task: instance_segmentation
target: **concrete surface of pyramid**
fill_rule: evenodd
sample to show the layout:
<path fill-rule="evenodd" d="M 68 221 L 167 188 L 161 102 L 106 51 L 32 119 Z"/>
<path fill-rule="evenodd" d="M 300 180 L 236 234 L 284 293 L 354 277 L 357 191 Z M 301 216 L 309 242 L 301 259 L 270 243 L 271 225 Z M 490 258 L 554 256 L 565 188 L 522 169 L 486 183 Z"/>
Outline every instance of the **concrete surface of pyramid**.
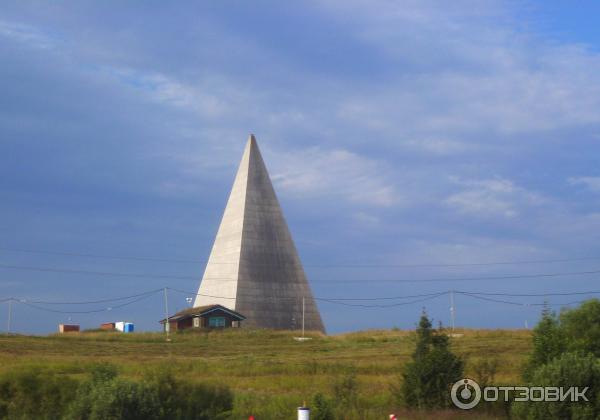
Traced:
<path fill-rule="evenodd" d="M 296 249 L 254 136 L 250 135 L 219 227 L 194 305 L 199 306 L 219 304 L 239 312 L 245 316 L 244 326 L 257 328 L 298 329 L 302 327 L 303 299 L 305 330 L 324 331 L 324 327 Z"/>

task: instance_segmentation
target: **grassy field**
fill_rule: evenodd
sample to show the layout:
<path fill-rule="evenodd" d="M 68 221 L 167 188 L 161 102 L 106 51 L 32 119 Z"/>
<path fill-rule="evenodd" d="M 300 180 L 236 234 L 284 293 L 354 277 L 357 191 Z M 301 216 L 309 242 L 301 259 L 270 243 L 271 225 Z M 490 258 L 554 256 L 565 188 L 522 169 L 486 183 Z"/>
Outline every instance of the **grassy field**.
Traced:
<path fill-rule="evenodd" d="M 179 378 L 197 381 L 227 384 L 235 393 L 235 418 L 245 419 L 251 413 L 259 418 L 293 418 L 294 409 L 304 401 L 309 401 L 316 391 L 331 396 L 336 383 L 345 377 L 355 375 L 360 407 L 360 419 L 383 418 L 391 412 L 400 412 L 391 392 L 391 386 L 398 383 L 401 366 L 408 360 L 414 349 L 414 331 L 370 331 L 330 336 L 310 335 L 312 340 L 299 342 L 292 339 L 296 333 L 261 330 L 231 330 L 173 334 L 171 342 L 166 342 L 164 335 L 155 333 L 126 334 L 107 332 L 95 332 L 45 336 L 0 336 L 0 373 L 25 367 L 38 366 L 76 377 L 83 376 L 86 368 L 95 363 L 103 361 L 117 365 L 122 375 L 131 378 L 141 378 L 152 370 L 168 367 Z M 520 370 L 531 346 L 531 332 L 524 330 L 457 330 L 462 336 L 451 339 L 453 350 L 465 359 L 467 376 L 477 379 L 476 366 L 483 360 L 498 359 L 500 363 L 495 380 L 498 384 L 519 383 Z M 436 413 L 436 418 L 481 418 L 481 414 L 450 413 Z M 404 413 L 405 418 L 429 418 L 431 413 Z"/>

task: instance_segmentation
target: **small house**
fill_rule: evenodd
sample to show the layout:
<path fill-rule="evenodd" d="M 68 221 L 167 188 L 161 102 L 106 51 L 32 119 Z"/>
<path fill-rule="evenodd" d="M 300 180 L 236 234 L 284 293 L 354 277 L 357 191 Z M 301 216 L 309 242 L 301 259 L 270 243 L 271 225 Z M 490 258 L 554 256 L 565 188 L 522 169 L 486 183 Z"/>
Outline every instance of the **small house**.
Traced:
<path fill-rule="evenodd" d="M 103 323 L 100 325 L 100 329 L 104 330 L 111 331 L 115 330 L 115 322 L 106 322 L 108 323 Z"/>
<path fill-rule="evenodd" d="M 80 330 L 80 326 L 75 324 L 59 324 L 59 333 L 75 332 L 79 332 Z"/>
<path fill-rule="evenodd" d="M 209 306 L 196 307 L 183 310 L 169 317 L 169 331 L 175 331 L 193 328 L 201 329 L 226 328 L 232 328 L 240 327 L 242 321 L 246 318 L 242 314 L 227 308 L 221 305 L 207 305 Z M 166 324 L 165 318 L 159 322 L 163 325 L 163 329 Z"/>

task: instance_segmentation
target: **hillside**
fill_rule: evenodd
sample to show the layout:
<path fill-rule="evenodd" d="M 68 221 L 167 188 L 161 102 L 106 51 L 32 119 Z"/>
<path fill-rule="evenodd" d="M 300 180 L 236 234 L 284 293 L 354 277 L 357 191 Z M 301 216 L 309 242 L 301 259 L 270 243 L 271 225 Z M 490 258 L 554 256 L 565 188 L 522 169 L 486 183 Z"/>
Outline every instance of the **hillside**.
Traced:
<path fill-rule="evenodd" d="M 260 418 L 271 418 L 277 413 L 288 412 L 318 392 L 331 396 L 333 387 L 342 379 L 355 373 L 359 402 L 363 418 L 382 418 L 397 406 L 390 394 L 391 385 L 398 382 L 400 366 L 407 361 L 414 348 L 414 334 L 409 331 L 368 331 L 331 336 L 312 335 L 312 340 L 301 342 L 293 340 L 295 333 L 260 330 L 255 331 L 242 329 L 199 333 L 173 334 L 171 342 L 166 342 L 164 335 L 155 333 L 124 334 L 109 332 L 90 332 L 70 335 L 32 336 L 0 336 L 0 373 L 21 368 L 35 366 L 56 370 L 65 375 L 83 376 L 86 368 L 95 363 L 104 361 L 116 364 L 124 376 L 139 379 L 153 370 L 167 367 L 173 370 L 178 378 L 227 384 L 236 394 L 235 410 L 237 418 L 245 418 L 251 413 Z M 524 330 L 459 330 L 463 337 L 452 338 L 452 348 L 466 360 L 466 375 L 476 377 L 475 366 L 484 359 L 500 361 L 495 383 L 519 383 L 519 368 L 530 350 L 531 332 Z M 449 418 L 460 418 L 453 414 Z"/>

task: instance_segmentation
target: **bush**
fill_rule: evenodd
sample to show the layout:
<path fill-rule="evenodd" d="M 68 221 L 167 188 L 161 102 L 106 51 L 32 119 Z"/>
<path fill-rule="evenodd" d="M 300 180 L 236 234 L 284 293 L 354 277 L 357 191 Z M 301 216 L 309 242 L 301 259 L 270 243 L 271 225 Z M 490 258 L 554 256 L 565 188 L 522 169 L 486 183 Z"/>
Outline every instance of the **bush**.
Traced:
<path fill-rule="evenodd" d="M 589 402 L 582 401 L 576 402 L 567 401 L 547 402 L 515 402 L 513 406 L 513 413 L 516 417 L 530 420 L 559 419 L 597 419 L 600 415 L 600 366 L 598 360 L 592 355 L 583 355 L 575 353 L 567 353 L 538 368 L 532 372 L 530 386 L 546 386 L 567 387 L 576 386 L 581 388 L 589 387 L 586 393 Z"/>
<path fill-rule="evenodd" d="M 77 382 L 69 378 L 57 374 L 51 371 L 47 371 L 37 368 L 32 368 L 5 374 L 0 378 L 0 419 L 56 419 L 61 418 L 77 387 Z"/>
<path fill-rule="evenodd" d="M 150 387 L 118 378 L 113 378 L 104 380 L 93 380 L 82 385 L 78 391 L 74 402 L 69 408 L 66 418 L 76 420 L 112 420 L 122 419 L 141 420 L 146 419 L 151 420 L 160 418 L 160 403 L 156 395 Z"/>
<path fill-rule="evenodd" d="M 463 361 L 450 351 L 449 339 L 442 329 L 434 330 L 430 321 L 425 313 L 423 313 L 416 332 L 417 338 L 416 349 L 412 357 L 412 361 L 406 364 L 403 373 L 403 383 L 399 390 L 399 399 L 407 406 L 413 408 L 438 408 L 451 407 L 449 387 L 455 382 L 463 377 Z"/>
<path fill-rule="evenodd" d="M 214 420 L 225 418 L 229 415 L 233 407 L 233 395 L 228 387 L 178 381 L 168 370 L 159 372 L 151 377 L 146 383 L 157 396 L 160 406 L 160 418 L 169 419 L 181 419 Z"/>
<path fill-rule="evenodd" d="M 229 416 L 233 403 L 233 395 L 227 387 L 177 381 L 169 372 L 163 372 L 143 382 L 134 382 L 120 378 L 115 366 L 108 364 L 99 364 L 91 367 L 89 380 L 81 382 L 50 372 L 39 369 L 32 369 L 6 374 L 0 377 L 0 419 L 53 419 L 93 420 L 140 419 L 156 420 L 163 419 L 217 420 Z"/>
<path fill-rule="evenodd" d="M 351 409 L 356 407 L 358 402 L 358 385 L 355 372 L 350 372 L 343 376 L 333 384 L 333 392 L 336 405 L 343 407 L 346 409 Z"/>
<path fill-rule="evenodd" d="M 318 393 L 313 396 L 311 404 L 311 418 L 314 420 L 335 420 L 333 405 L 331 401 L 321 393 Z"/>

